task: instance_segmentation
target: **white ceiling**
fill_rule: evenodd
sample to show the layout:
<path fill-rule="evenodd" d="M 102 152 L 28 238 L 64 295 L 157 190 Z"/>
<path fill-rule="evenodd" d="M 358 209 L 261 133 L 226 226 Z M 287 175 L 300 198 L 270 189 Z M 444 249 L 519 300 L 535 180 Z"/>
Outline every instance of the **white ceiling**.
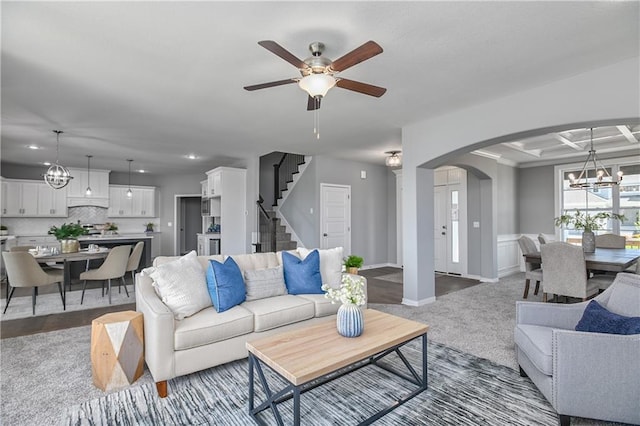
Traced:
<path fill-rule="evenodd" d="M 315 2 L 2 2 L 2 161 L 31 165 L 55 159 L 55 128 L 65 131 L 60 140 L 60 160 L 63 165 L 85 167 L 87 154 L 93 154 L 92 167 L 126 172 L 128 158 L 134 159 L 134 169 L 143 168 L 153 173 L 198 173 L 219 165 L 236 165 L 242 158 L 277 151 L 328 155 L 384 164 L 384 151 L 401 148 L 401 128 L 407 124 L 639 55 L 640 2 Z M 306 111 L 306 94 L 293 84 L 251 92 L 243 91 L 243 86 L 299 76 L 295 68 L 257 44 L 261 40 L 274 40 L 303 60 L 308 56 L 307 44 L 317 40 L 326 43 L 325 55 L 333 60 L 369 40 L 376 40 L 385 52 L 340 74 L 345 77 L 388 88 L 387 93 L 379 99 L 337 88 L 332 89 L 321 104 L 321 140 L 313 138 L 313 113 Z M 562 157 L 578 152 L 553 136 L 483 149 L 515 164 L 541 160 L 531 154 Z M 616 127 L 595 132 L 618 132 L 620 138 L 596 142 L 598 151 L 634 144 Z M 560 135 L 584 149 L 584 130 Z M 196 161 L 183 157 L 190 152 L 200 156 Z M 640 139 L 638 127 L 632 128 L 633 138 Z M 26 148 L 30 144 L 43 147 L 37 151 Z"/>

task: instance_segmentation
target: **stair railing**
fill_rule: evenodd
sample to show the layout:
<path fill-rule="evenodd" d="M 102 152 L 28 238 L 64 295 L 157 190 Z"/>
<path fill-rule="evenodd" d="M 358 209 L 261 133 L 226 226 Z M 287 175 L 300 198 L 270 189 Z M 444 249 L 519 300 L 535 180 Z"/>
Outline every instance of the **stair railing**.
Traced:
<path fill-rule="evenodd" d="M 287 189 L 287 184 L 293 181 L 293 175 L 299 172 L 298 170 L 299 166 L 305 162 L 305 156 L 298 154 L 284 153 L 278 163 L 273 165 L 274 169 L 274 181 L 273 206 L 277 206 L 278 199 L 282 198 L 282 192 Z"/>
<path fill-rule="evenodd" d="M 260 195 L 258 200 L 256 202 L 258 213 L 258 233 L 259 237 L 257 242 L 255 244 L 256 248 L 256 252 L 260 253 L 263 252 L 276 252 L 277 232 L 276 223 L 278 219 L 274 215 L 273 217 L 264 209 L 263 204 L 264 200 Z M 267 230 L 267 232 L 262 232 L 263 228 Z"/>

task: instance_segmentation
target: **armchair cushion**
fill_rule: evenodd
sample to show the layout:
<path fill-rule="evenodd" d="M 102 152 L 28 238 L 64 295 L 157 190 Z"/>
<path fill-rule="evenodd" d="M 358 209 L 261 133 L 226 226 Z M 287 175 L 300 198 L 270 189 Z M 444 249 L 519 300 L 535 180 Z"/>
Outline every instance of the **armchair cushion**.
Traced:
<path fill-rule="evenodd" d="M 522 324 L 518 324 L 515 329 L 514 340 L 517 346 L 528 356 L 530 360 L 539 371 L 548 376 L 553 375 L 552 350 L 552 344 L 553 328 L 544 326 Z"/>
<path fill-rule="evenodd" d="M 211 260 L 207 273 L 207 284 L 212 302 L 217 312 L 221 313 L 245 301 L 246 297 L 246 292 L 242 274 L 238 266 L 232 257 L 228 257 L 223 264 L 215 260 Z"/>
<path fill-rule="evenodd" d="M 594 332 L 601 333 L 629 335 L 634 334 L 640 334 L 640 317 L 629 317 L 620 315 L 609 311 L 593 299 L 587 306 L 581 319 L 576 326 L 576 331 Z"/>
<path fill-rule="evenodd" d="M 282 256 L 284 272 L 284 278 L 288 293 L 293 295 L 302 294 L 321 294 L 325 292 L 321 289 L 322 283 L 322 279 L 320 273 L 320 258 L 317 250 L 314 250 L 303 260 L 287 252 L 283 252 Z"/>

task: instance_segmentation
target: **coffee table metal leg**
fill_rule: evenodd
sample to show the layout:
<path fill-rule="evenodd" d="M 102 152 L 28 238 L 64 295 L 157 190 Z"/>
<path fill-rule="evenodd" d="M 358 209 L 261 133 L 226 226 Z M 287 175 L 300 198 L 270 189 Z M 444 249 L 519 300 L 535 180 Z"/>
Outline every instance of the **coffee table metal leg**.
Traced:
<path fill-rule="evenodd" d="M 294 426 L 299 426 L 300 424 L 300 396 L 301 394 L 299 386 L 295 386 L 294 389 L 294 393 L 293 395 L 294 399 L 293 414 Z"/>
<path fill-rule="evenodd" d="M 249 366 L 249 411 L 251 415 L 254 408 L 254 355 L 251 353 L 248 354 Z"/>

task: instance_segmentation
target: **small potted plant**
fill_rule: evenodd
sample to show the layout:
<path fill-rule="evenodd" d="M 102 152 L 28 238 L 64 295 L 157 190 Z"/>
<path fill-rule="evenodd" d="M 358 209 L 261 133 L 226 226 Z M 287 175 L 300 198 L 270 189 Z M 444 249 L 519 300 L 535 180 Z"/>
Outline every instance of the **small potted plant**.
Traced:
<path fill-rule="evenodd" d="M 576 210 L 574 214 L 572 215 L 566 213 L 560 216 L 555 218 L 555 225 L 559 227 L 564 226 L 568 226 L 577 230 L 583 230 L 582 239 L 582 243 L 583 251 L 589 253 L 595 252 L 595 235 L 593 231 L 599 230 L 606 224 L 606 220 L 611 219 L 623 220 L 625 219 L 624 215 L 606 212 L 600 212 L 593 215 Z"/>
<path fill-rule="evenodd" d="M 145 232 L 150 233 L 154 232 L 154 223 L 152 222 L 148 222 L 150 223 L 146 223 L 146 228 Z"/>
<path fill-rule="evenodd" d="M 362 257 L 355 255 L 350 255 L 344 259 L 344 264 L 347 272 L 351 274 L 358 274 L 358 269 L 362 267 L 364 261 Z"/>
<path fill-rule="evenodd" d="M 80 246 L 77 237 L 87 234 L 87 230 L 82 227 L 82 225 L 72 223 L 68 224 L 64 223 L 59 227 L 55 226 L 51 227 L 48 233 L 55 236 L 58 241 L 59 239 L 61 246 L 61 253 L 70 253 L 79 251 Z"/>
<path fill-rule="evenodd" d="M 0 225 L 0 235 L 5 236 L 3 235 L 8 235 L 8 227 L 5 225 Z"/>

